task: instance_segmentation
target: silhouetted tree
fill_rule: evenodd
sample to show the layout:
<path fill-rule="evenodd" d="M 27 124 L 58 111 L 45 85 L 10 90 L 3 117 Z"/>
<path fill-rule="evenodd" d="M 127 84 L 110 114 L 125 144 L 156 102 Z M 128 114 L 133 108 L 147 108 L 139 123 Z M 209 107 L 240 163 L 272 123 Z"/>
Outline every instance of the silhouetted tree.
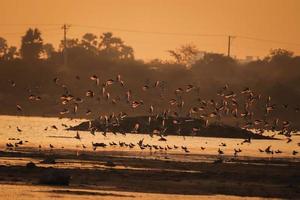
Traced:
<path fill-rule="evenodd" d="M 198 63 L 199 62 L 206 65 L 217 65 L 221 67 L 223 65 L 235 64 L 235 60 L 233 58 L 226 56 L 222 54 L 214 53 L 205 53 L 202 59 L 199 59 Z"/>
<path fill-rule="evenodd" d="M 45 55 L 46 59 L 47 59 L 51 58 L 53 54 L 55 51 L 55 50 L 52 44 L 48 43 L 47 43 L 43 45 L 43 51 Z"/>
<path fill-rule="evenodd" d="M 99 54 L 102 56 L 113 59 L 134 59 L 134 52 L 132 47 L 125 45 L 123 41 L 119 38 L 118 37 L 114 37 L 112 33 L 108 32 L 107 33 L 103 33 L 100 37 L 101 40 L 99 44 Z"/>
<path fill-rule="evenodd" d="M 12 60 L 16 58 L 18 56 L 17 49 L 15 46 L 11 46 L 9 47 L 6 40 L 4 38 L 0 37 L 0 60 Z"/>
<path fill-rule="evenodd" d="M 0 37 L 0 59 L 4 59 L 6 52 L 7 54 L 8 47 L 7 42 L 4 38 Z"/>
<path fill-rule="evenodd" d="M 94 51 L 92 53 L 91 48 L 91 46 L 90 46 L 88 41 L 86 40 L 87 38 L 81 40 L 81 41 L 77 38 L 73 38 L 71 39 L 67 39 L 67 50 L 68 62 L 71 63 L 77 63 L 74 65 L 78 66 L 79 63 L 84 64 L 82 63 L 92 62 L 95 60 L 98 51 L 96 47 L 94 47 Z M 59 47 L 61 56 L 62 56 L 61 52 L 63 51 L 64 45 L 64 41 L 61 41 L 61 43 Z M 84 46 L 83 44 L 84 42 Z"/>
<path fill-rule="evenodd" d="M 71 48 L 79 47 L 80 45 L 79 39 L 77 38 L 73 38 L 71 39 L 67 39 L 66 41 L 66 45 L 68 49 L 73 49 Z M 62 52 L 64 48 L 64 42 L 62 39 L 59 45 L 59 51 L 60 51 Z"/>
<path fill-rule="evenodd" d="M 76 38 L 72 38 L 74 39 L 67 39 L 67 40 L 66 44 L 67 48 L 71 48 L 76 47 L 79 45 L 79 40 Z M 63 40 L 62 43 L 63 45 Z"/>
<path fill-rule="evenodd" d="M 91 52 L 96 54 L 97 52 L 97 44 L 98 46 L 97 36 L 91 33 L 85 33 L 87 34 L 83 35 L 82 39 L 81 44 L 86 50 L 91 51 Z"/>
<path fill-rule="evenodd" d="M 293 57 L 293 52 L 292 52 L 284 49 L 278 48 L 280 49 L 273 49 L 269 52 L 271 53 L 264 59 L 270 62 L 276 63 L 280 64 L 280 63 L 288 61 L 292 59 Z"/>
<path fill-rule="evenodd" d="M 123 45 L 121 49 L 120 55 L 120 59 L 134 59 L 134 52 L 133 48 L 129 46 Z"/>
<path fill-rule="evenodd" d="M 180 47 L 174 50 L 170 50 L 168 51 L 170 55 L 170 56 L 174 58 L 176 63 L 184 65 L 189 66 L 194 63 L 197 59 L 197 56 L 200 52 L 195 45 L 189 44 L 185 45 L 183 45 Z"/>
<path fill-rule="evenodd" d="M 34 28 L 36 29 L 29 28 L 26 33 L 22 38 L 22 42 L 20 51 L 21 55 L 24 60 L 34 60 L 39 59 L 40 56 L 43 50 L 43 40 L 41 36 L 41 32 L 38 29 Z"/>
<path fill-rule="evenodd" d="M 34 29 L 31 28 L 27 30 L 26 34 L 22 37 L 22 41 L 20 51 L 21 55 L 24 60 L 28 60 L 30 61 L 34 60 L 39 59 L 41 54 L 43 50 L 43 41 L 41 37 L 41 32 L 37 29 L 36 28 Z"/>
<path fill-rule="evenodd" d="M 17 47 L 13 46 L 10 46 L 7 51 L 5 55 L 4 54 L 4 59 L 7 60 L 12 60 L 16 58 L 16 57 L 20 55 L 18 54 L 17 50 Z"/>

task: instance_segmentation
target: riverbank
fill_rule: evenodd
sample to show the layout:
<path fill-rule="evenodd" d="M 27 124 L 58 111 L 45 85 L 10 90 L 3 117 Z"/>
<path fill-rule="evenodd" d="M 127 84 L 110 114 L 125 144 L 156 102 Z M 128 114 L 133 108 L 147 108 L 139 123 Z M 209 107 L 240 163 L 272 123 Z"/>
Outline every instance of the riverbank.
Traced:
<path fill-rule="evenodd" d="M 196 195 L 200 198 L 206 196 L 224 195 L 244 197 L 289 198 L 300 198 L 300 171 L 299 173 L 300 162 L 289 159 L 259 159 L 239 158 L 233 159 L 229 157 L 223 157 L 222 161 L 218 161 L 221 157 L 211 157 L 205 161 L 194 161 L 192 162 L 183 160 L 179 161 L 175 159 L 166 157 L 156 158 L 136 156 L 126 156 L 116 155 L 112 156 L 104 155 L 100 152 L 96 155 L 87 153 L 78 155 L 68 151 L 60 152 L 4 152 L 0 153 L 1 158 L 0 165 L 0 182 L 1 186 L 10 187 L 22 185 L 31 186 L 38 188 L 46 184 L 40 180 L 52 173 L 54 177 L 62 174 L 70 177 L 68 185 L 57 186 L 48 194 L 57 195 L 73 195 L 78 196 L 82 195 L 102 197 L 104 193 L 114 194 L 127 193 L 123 196 L 107 195 L 107 199 L 111 199 L 117 197 L 121 199 L 131 199 L 138 194 L 145 194 L 149 194 L 154 196 L 158 194 L 167 197 L 171 195 L 187 195 L 192 198 Z M 42 161 L 50 156 L 55 159 L 55 163 L 43 163 Z M 30 167 L 25 165 L 32 161 L 35 165 Z M 80 190 L 93 190 L 86 192 L 80 192 Z"/>

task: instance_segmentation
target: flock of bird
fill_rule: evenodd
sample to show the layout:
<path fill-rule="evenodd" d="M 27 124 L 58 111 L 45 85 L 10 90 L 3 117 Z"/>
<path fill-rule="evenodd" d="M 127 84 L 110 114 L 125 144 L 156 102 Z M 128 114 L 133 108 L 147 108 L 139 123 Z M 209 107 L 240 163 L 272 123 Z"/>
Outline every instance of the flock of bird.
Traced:
<path fill-rule="evenodd" d="M 292 142 L 292 135 L 298 131 L 290 121 L 277 119 L 271 114 L 280 108 L 286 109 L 292 107 L 286 104 L 280 105 L 274 105 L 270 96 L 266 97 L 257 93 L 248 87 L 237 93 L 231 90 L 228 85 L 223 86 L 217 93 L 218 100 L 206 100 L 196 96 L 196 105 L 189 105 L 192 103 L 184 101 L 184 95 L 195 91 L 199 91 L 199 87 L 189 84 L 183 87 L 176 88 L 173 92 L 173 98 L 168 99 L 159 106 L 156 107 L 145 99 L 140 99 L 134 98 L 132 90 L 128 88 L 121 75 L 117 75 L 115 79 L 109 79 L 101 83 L 99 78 L 96 74 L 89 77 L 90 81 L 94 83 L 94 88 L 86 90 L 84 96 L 78 96 L 72 95 L 67 86 L 58 78 L 54 78 L 53 82 L 58 88 L 62 88 L 64 92 L 58 99 L 59 104 L 63 107 L 57 114 L 61 116 L 68 115 L 76 118 L 79 109 L 87 99 L 94 99 L 98 101 L 102 98 L 111 106 L 119 104 L 125 105 L 129 109 L 133 111 L 137 109 L 143 109 L 148 115 L 148 123 L 161 117 L 161 127 L 150 134 L 153 138 L 153 134 L 159 136 L 159 141 L 163 142 L 167 141 L 164 131 L 166 127 L 165 120 L 170 116 L 175 117 L 173 123 L 179 125 L 185 123 L 175 119 L 183 115 L 193 120 L 193 118 L 201 118 L 204 122 L 204 126 L 208 127 L 211 122 L 232 118 L 238 120 L 241 128 L 254 131 L 258 134 L 264 134 L 265 131 L 271 131 L 275 133 L 269 137 L 274 137 L 278 134 L 286 137 L 286 143 Z M 185 145 L 160 145 L 146 144 L 142 138 L 138 143 L 112 142 L 108 144 L 104 143 L 92 143 L 92 147 L 95 151 L 98 148 L 105 148 L 108 146 L 112 146 L 126 147 L 131 149 L 137 147 L 143 150 L 147 149 L 151 150 L 166 151 L 179 149 L 189 154 L 190 150 Z M 102 115 L 97 119 L 106 126 L 120 126 L 120 121 L 128 116 L 125 112 L 119 112 L 118 114 Z M 143 85 L 137 93 L 142 92 L 146 93 L 151 90 L 157 90 L 161 93 L 158 98 L 165 100 L 163 93 L 166 89 L 163 81 L 153 81 L 155 82 Z M 43 101 L 42 97 L 36 94 L 30 93 L 33 91 L 28 89 L 29 94 L 27 98 L 29 102 Z M 281 154 L 281 150 L 273 150 L 271 146 L 268 146 L 264 149 L 258 149 L 258 152 L 269 154 Z M 110 91 L 111 85 L 119 85 L 123 93 L 113 96 Z M 25 144 L 27 141 L 18 140 L 18 142 L 5 144 L 7 148 L 14 148 Z M 98 130 L 90 120 L 88 130 L 94 135 Z M 221 148 L 227 145 L 224 143 L 220 143 L 217 153 L 221 155 L 225 153 Z M 132 129 L 131 133 L 138 133 L 140 124 L 136 123 Z M 25 110 L 21 104 L 16 104 L 16 109 L 20 114 Z M 58 130 L 58 125 L 53 125 L 44 129 L 45 132 L 49 129 Z M 239 148 L 234 148 L 234 157 L 243 151 Z M 245 143 L 251 144 L 251 137 L 239 143 L 242 145 Z M 85 115 L 91 115 L 94 111 L 91 109 L 86 109 Z M 14 88 L 19 86 L 14 81 L 10 80 L 10 85 Z M 75 139 L 81 140 L 80 132 L 76 132 Z M 299 107 L 295 107 L 292 111 L 297 113 L 300 111 Z M 22 133 L 21 127 L 16 127 L 17 132 Z M 263 115 L 256 114 L 258 107 Z M 296 155 L 299 151 L 293 150 L 291 154 Z M 53 144 L 48 144 L 51 149 L 55 148 Z M 62 124 L 63 127 L 68 128 L 68 125 Z M 198 126 L 192 129 L 198 131 Z M 77 81 L 82 77 L 76 76 Z M 87 148 L 83 143 L 82 148 Z M 205 151 L 205 146 L 200 148 Z M 106 136 L 105 130 L 102 134 Z M 182 114 L 186 109 L 187 113 Z M 165 108 L 161 107 L 166 104 Z M 127 133 L 119 133 L 125 135 Z M 42 148 L 40 144 L 38 148 Z"/>
<path fill-rule="evenodd" d="M 118 146 L 122 148 L 122 147 L 126 148 L 126 147 L 131 149 L 137 146 L 142 150 L 149 149 L 152 153 L 152 150 L 162 151 L 166 151 L 174 149 L 181 149 L 185 152 L 188 153 L 190 152 L 186 146 L 181 146 L 181 147 L 174 145 L 170 146 L 168 145 L 164 146 L 160 145 L 148 144 L 144 143 L 144 139 L 140 139 L 136 144 L 131 142 L 129 143 L 119 141 L 118 143 L 111 141 L 113 142 L 109 142 L 109 145 L 115 147 L 113 146 Z M 106 148 L 104 147 L 109 146 L 105 143 L 94 143 L 92 142 L 93 149 L 95 150 L 99 147 Z"/>

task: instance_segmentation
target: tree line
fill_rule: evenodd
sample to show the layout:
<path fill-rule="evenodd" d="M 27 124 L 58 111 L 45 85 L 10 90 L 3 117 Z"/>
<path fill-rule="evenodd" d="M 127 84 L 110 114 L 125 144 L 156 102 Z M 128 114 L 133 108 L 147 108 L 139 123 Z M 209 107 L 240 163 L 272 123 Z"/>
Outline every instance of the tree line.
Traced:
<path fill-rule="evenodd" d="M 113 36 L 113 33 L 107 32 L 102 34 L 99 38 L 95 35 L 91 33 L 87 33 L 82 36 L 81 40 L 77 39 L 67 39 L 66 45 L 71 54 L 79 54 L 84 52 L 86 54 L 90 54 L 91 56 L 108 57 L 112 59 L 134 59 L 134 55 L 133 48 L 125 44 L 120 38 Z M 35 61 L 39 59 L 54 59 L 61 56 L 62 52 L 64 48 L 64 41 L 61 41 L 58 51 L 56 51 L 52 44 L 43 42 L 41 31 L 36 28 L 29 28 L 24 35 L 21 40 L 21 46 L 19 50 L 14 46 L 8 46 L 7 42 L 4 38 L 0 37 L 0 59 L 5 61 L 16 59 L 21 59 L 27 61 Z"/>
<path fill-rule="evenodd" d="M 222 54 L 201 52 L 198 47 L 190 44 L 180 46 L 179 48 L 168 51 L 172 59 L 168 60 L 154 59 L 148 62 L 135 58 L 134 49 L 120 38 L 109 32 L 102 33 L 98 36 L 92 33 L 86 33 L 80 38 L 71 38 L 67 39 L 68 68 L 63 70 L 63 59 L 64 41 L 60 42 L 59 48 L 55 49 L 52 44 L 44 42 L 40 31 L 36 28 L 29 28 L 21 39 L 21 45 L 19 49 L 13 46 L 9 46 L 6 40 L 0 37 L 0 92 L 1 114 L 15 114 L 15 109 L 13 105 L 17 102 L 24 102 L 30 106 L 24 97 L 28 96 L 28 90 L 46 97 L 57 96 L 64 92 L 53 86 L 52 78 L 59 77 L 67 85 L 69 90 L 82 96 L 87 88 L 93 87 L 90 82 L 89 77 L 95 74 L 103 81 L 120 74 L 126 82 L 126 86 L 132 90 L 137 98 L 148 98 L 159 106 L 161 97 L 167 99 L 174 98 L 174 89 L 191 84 L 198 88 L 195 93 L 186 95 L 186 104 L 192 104 L 194 100 L 199 98 L 208 100 L 216 97 L 216 93 L 222 86 L 227 85 L 235 92 L 240 91 L 247 87 L 266 96 L 272 96 L 272 101 L 280 108 L 284 105 L 289 105 L 288 109 L 292 110 L 300 106 L 300 57 L 285 49 L 274 49 L 263 58 L 246 63 L 242 63 L 235 59 Z M 57 106 L 57 102 L 49 99 L 32 109 L 32 114 L 41 115 L 41 110 L 48 115 L 53 115 L 58 111 L 54 112 L 51 106 Z M 152 93 L 146 97 L 141 89 L 143 85 L 151 85 L 159 79 L 161 85 L 161 94 Z M 91 102 L 87 106 L 91 109 L 106 111 L 116 111 L 120 109 L 112 105 L 102 107 Z M 300 124 L 298 113 L 281 111 L 276 114 L 281 115 L 290 120 Z M 19 87 L 12 90 L 9 86 L 9 80 L 14 80 Z M 115 92 L 121 92 L 116 87 Z M 80 76 L 80 80 L 74 78 Z M 101 100 L 100 105 L 105 104 Z"/>

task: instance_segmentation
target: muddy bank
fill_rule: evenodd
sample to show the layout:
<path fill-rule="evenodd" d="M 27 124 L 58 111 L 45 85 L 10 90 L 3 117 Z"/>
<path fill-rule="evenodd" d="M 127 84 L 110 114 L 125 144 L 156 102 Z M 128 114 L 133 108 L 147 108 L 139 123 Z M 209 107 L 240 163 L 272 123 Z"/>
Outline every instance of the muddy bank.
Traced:
<path fill-rule="evenodd" d="M 217 164 L 213 162 L 182 162 L 165 159 L 152 159 L 100 156 L 91 158 L 78 156 L 78 158 L 65 156 L 55 155 L 56 164 L 46 164 L 40 163 L 44 158 L 42 153 L 35 157 L 27 155 L 27 159 L 23 164 L 18 162 L 23 159 L 21 153 L 18 154 L 18 159 L 11 154 L 4 154 L 2 158 L 15 160 L 13 163 L 0 165 L 0 183 L 19 183 L 26 184 L 41 185 L 40 179 L 48 174 L 62 174 L 70 176 L 69 187 L 86 188 L 111 188 L 115 191 L 135 192 L 167 194 L 202 195 L 229 195 L 259 197 L 288 198 L 300 198 L 300 181 L 299 162 L 291 162 L 287 160 L 279 162 L 272 162 L 272 160 L 265 160 L 265 162 L 231 160 L 224 157 L 225 161 Z M 31 168 L 25 166 L 28 160 L 32 161 L 36 166 Z M 114 163 L 114 166 L 108 165 L 108 162 Z"/>

